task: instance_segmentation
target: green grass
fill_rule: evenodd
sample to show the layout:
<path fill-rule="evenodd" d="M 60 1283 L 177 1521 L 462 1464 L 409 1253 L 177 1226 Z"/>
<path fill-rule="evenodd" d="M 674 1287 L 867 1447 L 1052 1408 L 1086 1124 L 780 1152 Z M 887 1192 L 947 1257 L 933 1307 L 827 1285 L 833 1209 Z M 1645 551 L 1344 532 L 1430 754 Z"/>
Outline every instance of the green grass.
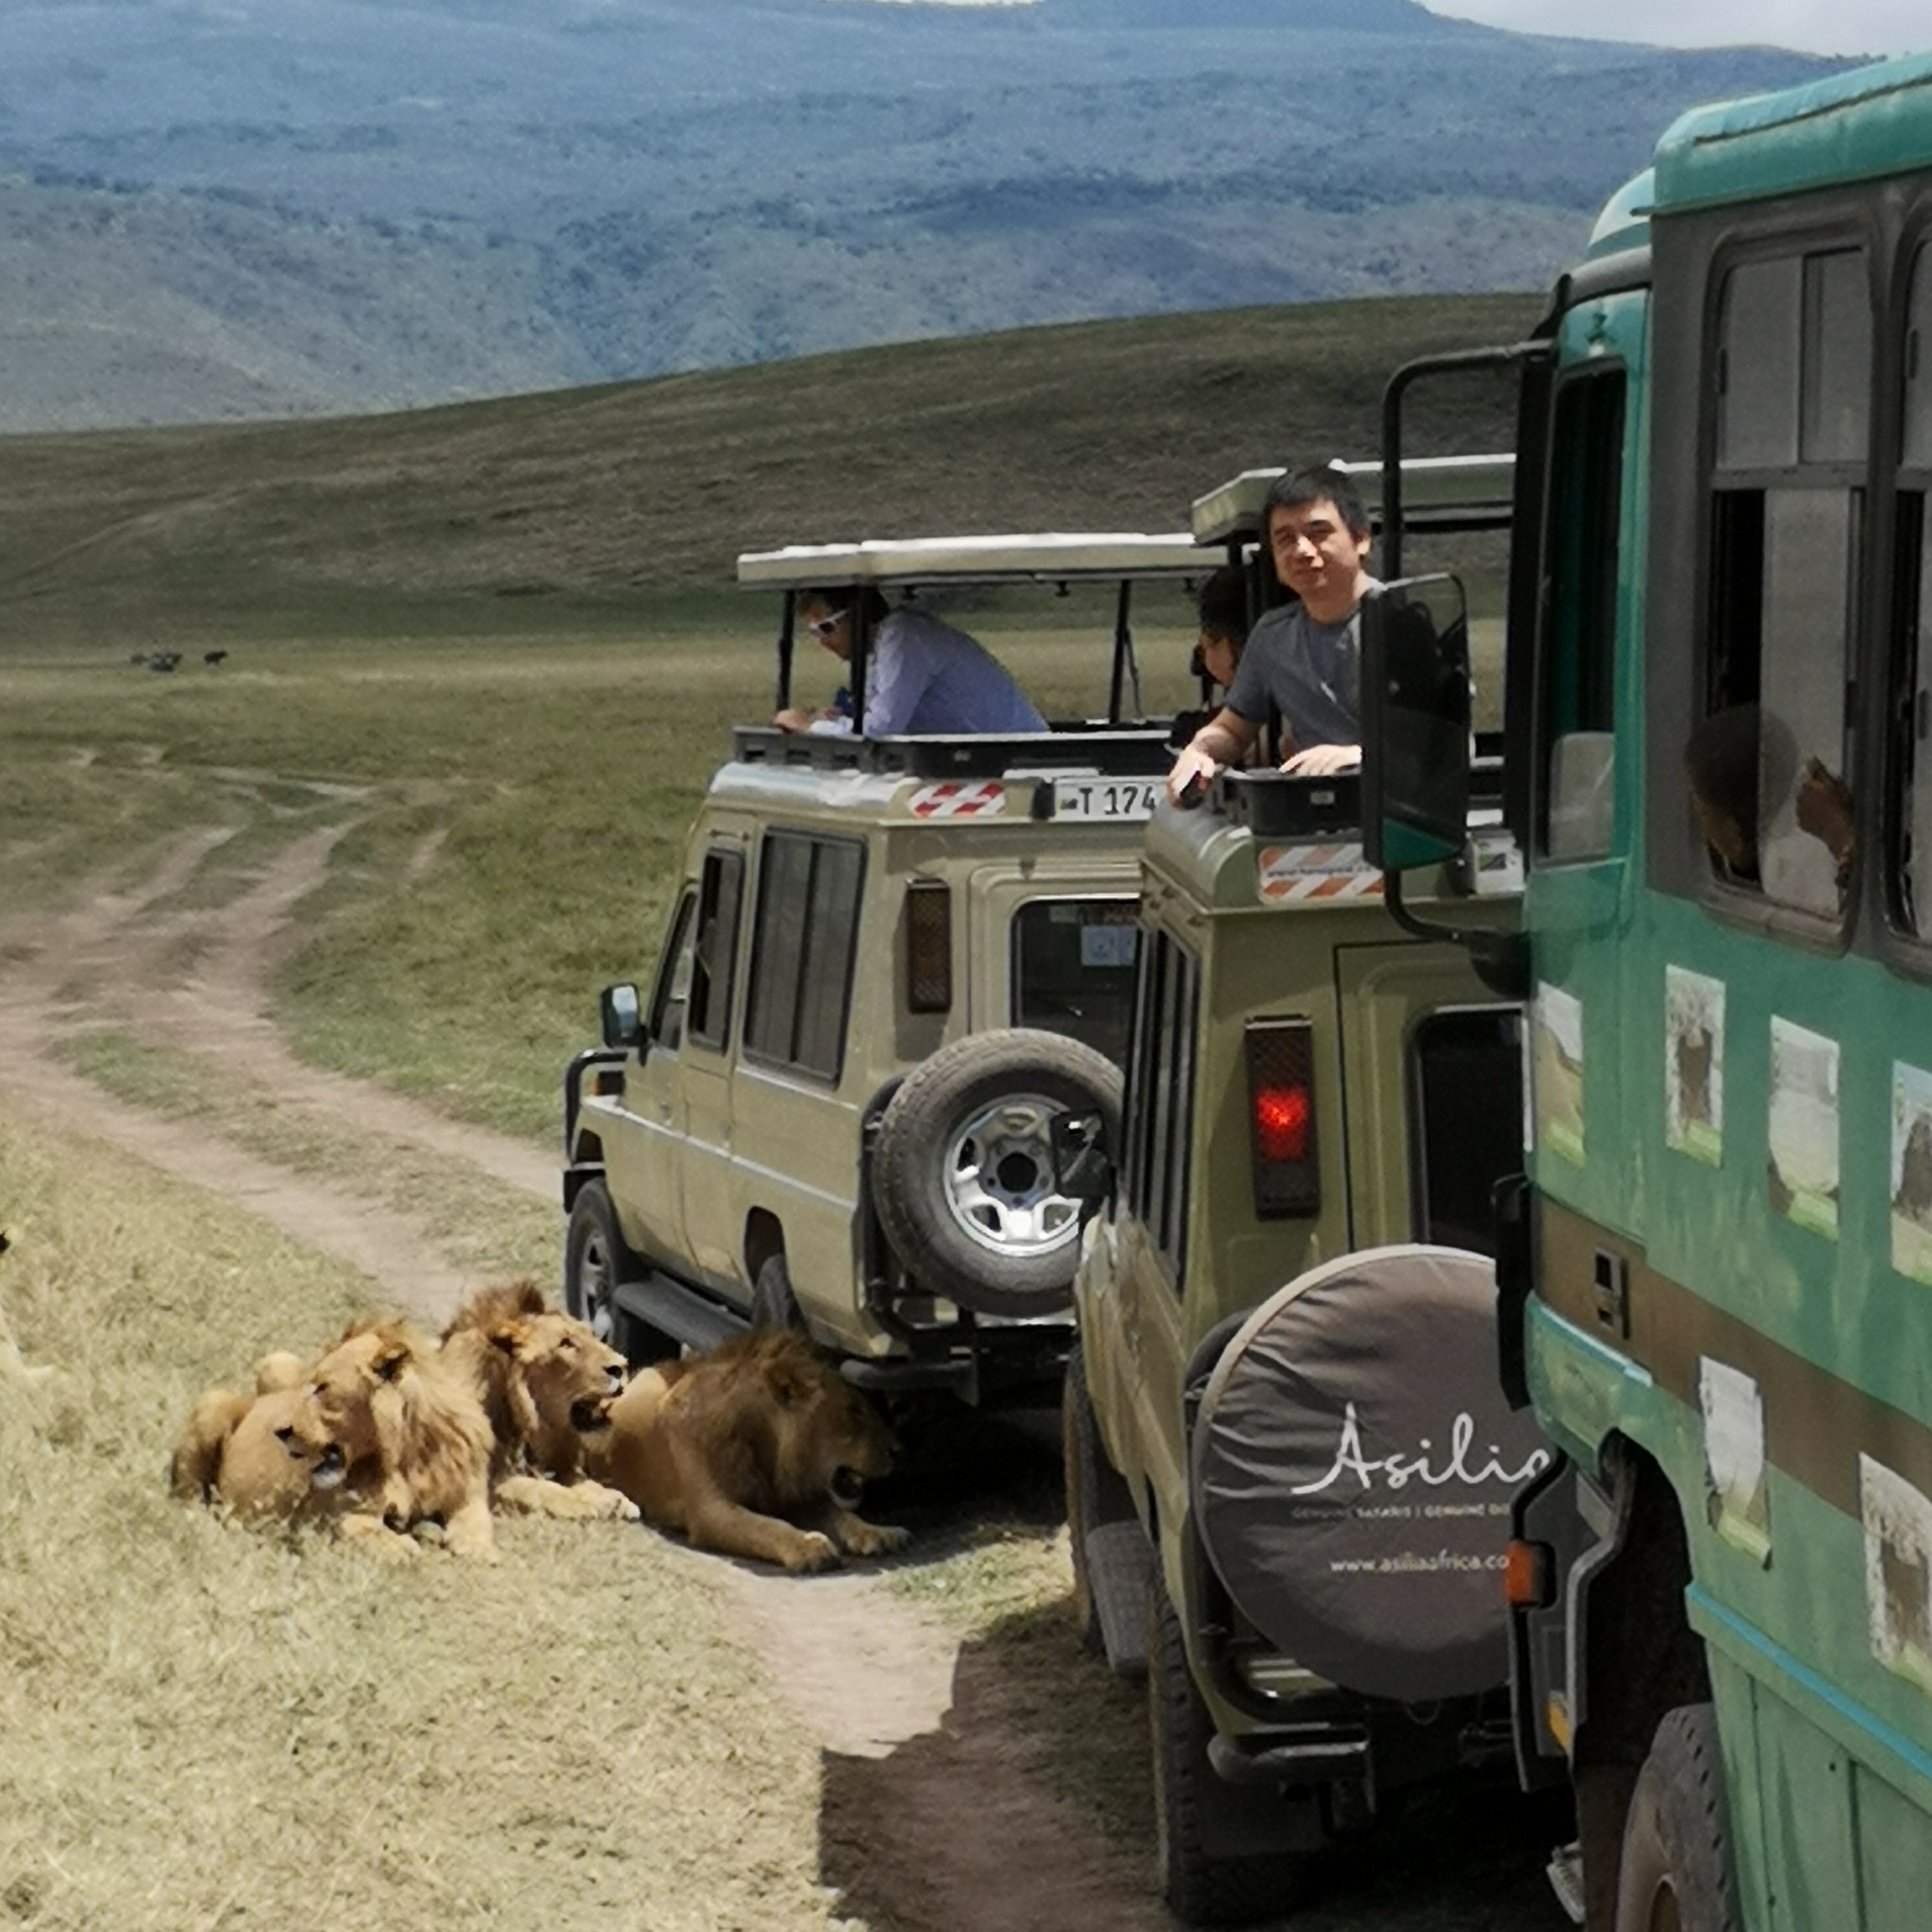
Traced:
<path fill-rule="evenodd" d="M 787 542 L 983 529 L 1181 528 L 1192 498 L 1247 467 L 1374 451 L 1386 376 L 1413 356 L 1516 339 L 1539 313 L 1532 296 L 1370 300 L 1037 328 L 381 417 L 0 440 L 0 654 L 125 656 L 161 641 L 191 654 L 174 681 L 204 677 L 198 654 L 212 643 L 234 649 L 239 670 L 259 639 L 625 638 L 658 609 L 676 631 L 713 622 L 737 552 Z M 1498 377 L 1471 377 L 1418 389 L 1407 442 L 1414 453 L 1507 447 L 1513 425 L 1509 391 Z"/>

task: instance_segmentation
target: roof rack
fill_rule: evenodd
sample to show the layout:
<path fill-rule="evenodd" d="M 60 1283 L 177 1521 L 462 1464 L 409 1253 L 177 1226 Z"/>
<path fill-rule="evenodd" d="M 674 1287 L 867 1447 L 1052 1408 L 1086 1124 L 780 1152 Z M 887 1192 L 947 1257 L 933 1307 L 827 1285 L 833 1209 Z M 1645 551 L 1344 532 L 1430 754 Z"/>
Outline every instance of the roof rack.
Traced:
<path fill-rule="evenodd" d="M 829 733 L 787 733 L 771 726 L 738 726 L 733 732 L 733 757 L 738 762 L 827 773 L 845 772 L 916 778 L 996 777 L 1037 771 L 1091 771 L 1125 776 L 1164 774 L 1172 762 L 1167 722 L 1142 726 L 1073 724 L 1040 733 L 1011 735 L 974 734 L 867 738 Z"/>
<path fill-rule="evenodd" d="M 855 542 L 785 546 L 776 550 L 741 554 L 737 574 L 741 586 L 795 591 L 829 584 L 869 584 L 902 587 L 946 582 L 1058 582 L 1165 576 L 1183 578 L 1207 575 L 1222 560 L 1189 532 L 1165 533 L 1058 533 L 871 540 Z"/>

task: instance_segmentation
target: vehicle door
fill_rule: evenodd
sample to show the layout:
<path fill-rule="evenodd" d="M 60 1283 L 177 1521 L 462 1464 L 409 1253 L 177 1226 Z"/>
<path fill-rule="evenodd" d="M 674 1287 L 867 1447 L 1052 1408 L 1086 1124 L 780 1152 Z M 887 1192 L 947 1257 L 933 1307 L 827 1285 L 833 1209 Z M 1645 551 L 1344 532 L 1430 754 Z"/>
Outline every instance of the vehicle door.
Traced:
<path fill-rule="evenodd" d="M 969 975 L 968 1028 L 975 1032 L 1010 1025 L 1036 1027 L 1079 1040 L 1124 1069 L 1134 996 L 1137 950 L 1138 868 L 1135 859 L 1124 854 L 1118 867 L 1058 874 L 1023 874 L 1011 866 L 980 867 L 971 874 L 968 890 L 969 945 L 975 968 Z"/>
<path fill-rule="evenodd" d="M 1357 1248 L 1417 1240 L 1493 1253 L 1491 1192 L 1497 1179 L 1521 1170 L 1523 1127 L 1521 1010 L 1484 991 L 1458 947 L 1394 941 L 1337 947 L 1336 965 L 1344 1078 L 1350 1241 Z"/>
<path fill-rule="evenodd" d="M 741 836 L 718 839 L 707 848 L 701 867 L 694 917 L 691 977 L 680 1058 L 685 1125 L 681 1178 L 682 1224 L 685 1247 L 695 1274 L 708 1285 L 747 1300 L 751 1284 L 745 1279 L 742 1259 L 742 1211 L 734 1199 L 735 1141 L 731 1074 L 732 1029 L 737 1016 L 737 974 L 748 858 Z"/>
<path fill-rule="evenodd" d="M 695 881 L 686 883 L 675 906 L 646 1017 L 643 1042 L 626 1066 L 622 1093 L 585 1103 L 599 1113 L 608 1183 L 625 1240 L 638 1253 L 683 1271 L 686 1265 L 682 1234 L 682 1175 L 685 1123 L 684 1073 L 685 1035 L 692 972 L 697 894 Z"/>

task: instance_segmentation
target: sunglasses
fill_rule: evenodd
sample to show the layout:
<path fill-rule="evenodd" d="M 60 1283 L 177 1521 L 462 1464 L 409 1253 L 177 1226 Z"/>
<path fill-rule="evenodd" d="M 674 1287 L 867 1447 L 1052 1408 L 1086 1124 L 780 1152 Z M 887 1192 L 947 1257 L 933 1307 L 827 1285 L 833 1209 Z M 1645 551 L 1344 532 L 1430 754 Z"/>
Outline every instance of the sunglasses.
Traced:
<path fill-rule="evenodd" d="M 816 639 L 823 641 L 830 636 L 849 615 L 849 610 L 841 610 L 809 621 L 807 625 L 808 632 Z"/>

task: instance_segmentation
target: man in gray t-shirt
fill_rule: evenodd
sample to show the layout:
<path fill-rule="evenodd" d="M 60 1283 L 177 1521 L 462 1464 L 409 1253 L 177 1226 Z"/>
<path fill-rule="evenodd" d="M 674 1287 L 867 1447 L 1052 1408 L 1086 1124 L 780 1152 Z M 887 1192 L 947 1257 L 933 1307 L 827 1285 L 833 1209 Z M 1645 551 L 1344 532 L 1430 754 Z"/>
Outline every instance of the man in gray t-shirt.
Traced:
<path fill-rule="evenodd" d="M 1169 795 L 1177 803 L 1191 803 L 1220 768 L 1239 761 L 1274 708 L 1281 717 L 1285 770 L 1312 776 L 1350 769 L 1359 763 L 1359 606 L 1374 583 L 1365 568 L 1371 539 L 1367 511 L 1350 478 L 1339 471 L 1318 468 L 1298 471 L 1275 482 L 1263 503 L 1263 533 L 1278 578 L 1300 601 L 1264 615 L 1250 636 L 1224 707 L 1182 750 L 1168 779 Z"/>

